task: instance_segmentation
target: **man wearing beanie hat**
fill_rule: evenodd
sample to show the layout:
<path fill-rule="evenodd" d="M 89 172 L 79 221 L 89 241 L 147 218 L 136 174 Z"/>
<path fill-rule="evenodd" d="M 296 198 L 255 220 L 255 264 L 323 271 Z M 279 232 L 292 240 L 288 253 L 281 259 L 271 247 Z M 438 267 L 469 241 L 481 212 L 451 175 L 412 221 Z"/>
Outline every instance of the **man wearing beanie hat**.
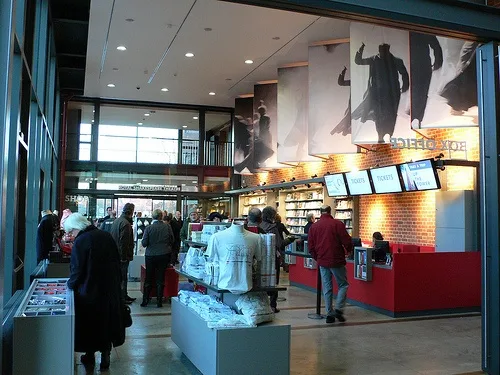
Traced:
<path fill-rule="evenodd" d="M 114 221 L 111 227 L 110 232 L 118 247 L 121 261 L 122 287 L 122 291 L 125 302 L 129 304 L 133 302 L 136 299 L 128 296 L 127 287 L 129 262 L 133 260 L 134 241 L 132 223 L 133 214 L 135 209 L 135 205 L 131 203 L 126 203 L 123 208 L 121 216 Z"/>

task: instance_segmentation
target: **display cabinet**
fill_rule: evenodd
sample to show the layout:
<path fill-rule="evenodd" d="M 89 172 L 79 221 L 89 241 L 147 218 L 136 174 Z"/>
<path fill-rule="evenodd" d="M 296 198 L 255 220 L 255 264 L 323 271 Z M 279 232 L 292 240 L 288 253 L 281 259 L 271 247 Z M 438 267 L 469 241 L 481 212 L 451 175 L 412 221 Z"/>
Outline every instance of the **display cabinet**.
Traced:
<path fill-rule="evenodd" d="M 67 288 L 67 279 L 35 279 L 28 290 L 14 317 L 13 346 L 13 374 L 18 375 L 32 374 L 43 375 L 65 375 L 74 373 L 74 311 L 73 292 Z"/>
<path fill-rule="evenodd" d="M 372 281 L 372 254 L 373 248 L 358 247 L 354 247 L 354 278 L 358 280 L 367 281 Z"/>

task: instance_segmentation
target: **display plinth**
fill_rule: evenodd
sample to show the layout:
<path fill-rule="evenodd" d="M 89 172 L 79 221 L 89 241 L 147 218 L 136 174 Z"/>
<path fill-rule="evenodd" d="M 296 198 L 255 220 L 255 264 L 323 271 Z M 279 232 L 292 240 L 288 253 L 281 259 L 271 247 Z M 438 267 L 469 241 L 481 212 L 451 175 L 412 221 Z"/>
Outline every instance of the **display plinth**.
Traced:
<path fill-rule="evenodd" d="M 252 375 L 259 374 L 290 375 L 290 352 L 291 330 L 290 325 L 282 325 L 274 323 L 265 324 L 254 328 L 242 328 L 214 329 L 208 328 L 207 323 L 192 310 L 179 302 L 178 298 L 172 298 L 172 321 L 171 336 L 172 340 L 195 366 L 205 375 Z"/>
<path fill-rule="evenodd" d="M 65 375 L 74 373 L 74 313 L 73 292 L 66 287 L 67 279 L 35 279 L 28 290 L 14 317 L 13 344 L 13 375 L 20 375 L 34 374 L 39 375 Z"/>

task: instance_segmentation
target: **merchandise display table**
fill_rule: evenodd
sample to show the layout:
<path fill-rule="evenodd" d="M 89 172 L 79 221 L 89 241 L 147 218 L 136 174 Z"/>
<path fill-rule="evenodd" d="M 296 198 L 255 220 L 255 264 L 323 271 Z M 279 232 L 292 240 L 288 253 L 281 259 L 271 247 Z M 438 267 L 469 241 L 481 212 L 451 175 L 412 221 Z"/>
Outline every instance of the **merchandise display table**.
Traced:
<path fill-rule="evenodd" d="M 205 375 L 232 375 L 236 374 L 245 375 L 263 374 L 290 375 L 290 353 L 291 327 L 277 322 L 268 323 L 252 328 L 211 329 L 203 319 L 192 310 L 179 302 L 178 298 L 172 298 L 172 321 L 171 336 L 172 340 L 195 366 Z"/>
<path fill-rule="evenodd" d="M 216 286 L 207 283 L 201 279 L 196 278 L 176 268 L 177 273 L 194 282 L 207 288 L 207 294 L 217 294 L 220 301 L 232 307 L 239 296 L 240 295 L 233 294 L 228 290 L 220 289 Z M 288 289 L 285 287 L 259 287 L 251 290 L 250 292 L 268 292 L 281 291 L 285 291 Z"/>

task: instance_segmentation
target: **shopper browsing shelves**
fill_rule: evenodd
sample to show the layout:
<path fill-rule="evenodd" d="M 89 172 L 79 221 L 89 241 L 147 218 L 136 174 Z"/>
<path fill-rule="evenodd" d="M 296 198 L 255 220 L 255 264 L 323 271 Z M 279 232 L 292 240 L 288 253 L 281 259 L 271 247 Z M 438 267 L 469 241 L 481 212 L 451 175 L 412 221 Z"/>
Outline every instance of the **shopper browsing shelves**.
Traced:
<path fill-rule="evenodd" d="M 326 323 L 334 323 L 336 318 L 341 322 L 345 321 L 343 310 L 349 285 L 347 280 L 346 263 L 345 256 L 353 251 L 352 240 L 345 227 L 344 223 L 333 218 L 331 214 L 331 206 L 325 205 L 320 208 L 321 215 L 320 220 L 311 227 L 308 234 L 308 242 L 309 250 L 313 258 L 317 261 L 320 271 L 327 314 Z M 338 285 L 338 292 L 334 311 L 332 304 L 333 300 L 332 281 L 332 273 Z"/>

